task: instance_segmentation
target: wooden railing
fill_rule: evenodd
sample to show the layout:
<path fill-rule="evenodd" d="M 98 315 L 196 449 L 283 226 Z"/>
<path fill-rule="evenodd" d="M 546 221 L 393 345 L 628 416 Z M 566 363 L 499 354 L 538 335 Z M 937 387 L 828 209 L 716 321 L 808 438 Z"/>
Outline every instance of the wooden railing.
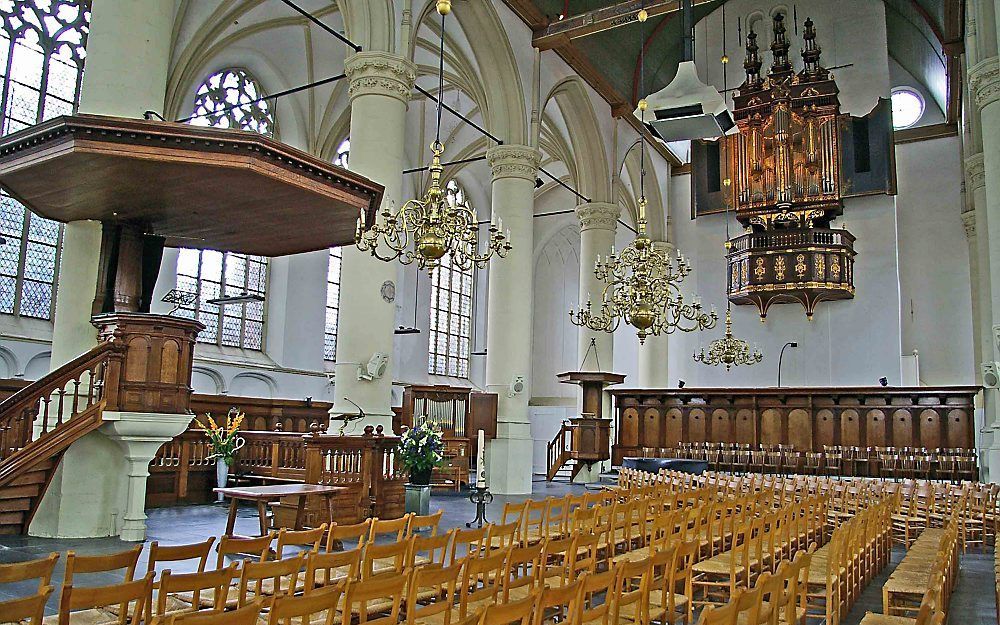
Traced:
<path fill-rule="evenodd" d="M 568 421 L 564 421 L 556 435 L 547 445 L 547 479 L 551 481 L 568 459 L 572 444 L 572 435 L 574 428 Z"/>
<path fill-rule="evenodd" d="M 34 441 L 40 441 L 51 436 L 67 421 L 96 412 L 99 420 L 100 412 L 95 406 L 116 404 L 124 353 L 123 345 L 115 342 L 105 342 L 61 366 L 39 380 L 19 390 L 0 403 L 0 461 L 5 461 Z"/>
<path fill-rule="evenodd" d="M 322 434 L 319 424 L 314 424 L 311 433 L 275 431 L 244 431 L 239 434 L 247 441 L 237 454 L 229 480 L 241 483 L 299 482 L 345 486 L 346 490 L 334 498 L 334 517 L 338 523 L 354 523 L 369 517 L 396 518 L 404 514 L 403 485 L 406 476 L 400 472 L 395 451 L 399 439 L 368 427 L 363 436 L 341 436 Z M 147 500 L 150 506 L 208 502 L 212 499 L 211 489 L 215 484 L 215 461 L 207 458 L 210 454 L 204 433 L 192 429 L 163 447 L 151 464 Z M 294 502 L 284 502 L 274 507 L 277 523 L 291 525 L 294 519 Z M 306 524 L 321 523 L 324 512 L 319 502 L 308 502 L 305 520 Z"/>

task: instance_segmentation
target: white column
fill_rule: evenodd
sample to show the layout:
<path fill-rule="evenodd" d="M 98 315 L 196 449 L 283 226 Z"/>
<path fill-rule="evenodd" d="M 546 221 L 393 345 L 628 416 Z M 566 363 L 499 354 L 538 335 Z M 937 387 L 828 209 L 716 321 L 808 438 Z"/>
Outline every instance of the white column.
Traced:
<path fill-rule="evenodd" d="M 640 345 L 638 351 L 638 373 L 635 385 L 641 388 L 666 388 L 670 386 L 670 380 L 668 370 L 668 335 L 662 334 L 658 336 L 652 335 L 647 337 L 644 344 Z M 658 252 L 667 254 L 670 259 L 676 253 L 676 249 L 672 244 L 661 241 L 654 241 L 651 246 Z"/>
<path fill-rule="evenodd" d="M 499 394 L 497 436 L 489 445 L 487 462 L 489 487 L 496 494 L 527 494 L 531 493 L 533 443 L 528 409 L 531 351 L 533 279 L 533 218 L 534 186 L 539 160 L 539 152 L 530 146 L 502 145 L 488 150 L 487 156 L 492 172 L 492 215 L 502 219 L 505 227 L 510 230 L 513 249 L 507 258 L 491 260 L 489 272 L 488 298 L 486 383 L 487 391 Z M 507 390 L 515 377 L 522 377 L 526 386 L 523 392 L 511 395 Z"/>
<path fill-rule="evenodd" d="M 391 432 L 391 406 L 392 360 L 395 317 L 394 298 L 383 296 L 396 291 L 397 263 L 380 261 L 350 245 L 343 250 L 337 355 L 335 370 L 335 398 L 332 414 L 357 414 L 357 410 L 348 399 L 360 405 L 369 418 L 356 428 L 360 433 L 366 425 L 381 426 Z M 405 136 L 405 114 L 416 74 L 414 65 L 402 57 L 380 52 L 360 52 L 347 60 L 344 71 L 350 77 L 351 116 L 349 168 L 385 186 L 383 205 L 393 202 L 400 206 Z M 377 351 L 390 356 L 389 364 L 382 378 L 368 381 L 358 379 L 358 366 L 366 364 Z"/>
<path fill-rule="evenodd" d="M 80 112 L 138 118 L 147 110 L 163 113 L 175 3 L 158 0 L 93 0 L 85 70 L 82 78 Z M 118 535 L 122 524 L 129 484 L 127 461 L 118 446 L 100 432 L 85 435 L 68 449 L 54 475 L 29 529 L 31 535 L 53 537 L 97 537 Z M 96 345 L 96 330 L 90 323 L 96 291 L 102 226 L 96 221 L 71 222 L 65 226 L 54 317 L 51 367 L 55 369 Z M 143 480 L 141 503 L 137 498 L 132 506 L 144 504 L 145 485 Z"/>
<path fill-rule="evenodd" d="M 1000 241 L 1000 64 L 997 57 L 993 56 L 977 63 L 969 71 L 969 86 L 979 113 L 983 147 L 982 158 L 982 189 L 973 188 L 977 211 L 977 240 L 980 244 L 979 269 L 983 277 L 979 285 L 983 295 L 980 307 L 983 359 L 989 362 L 999 361 L 995 337 L 1000 329 L 1000 245 L 990 243 Z M 990 445 L 984 454 L 984 471 L 989 481 L 1000 482 L 1000 471 L 990 469 L 1000 466 L 1000 437 L 998 433 L 1000 409 L 1000 392 L 992 389 L 984 391 L 984 404 L 983 445 Z M 970 180 L 977 181 L 979 174 L 973 168 L 978 165 L 977 155 L 967 160 Z M 986 210 L 979 211 L 979 197 Z"/>
<path fill-rule="evenodd" d="M 617 204 L 601 202 L 593 202 L 576 206 L 576 213 L 581 227 L 579 300 L 582 304 L 591 299 L 599 309 L 606 283 L 595 276 L 594 267 L 598 256 L 605 257 L 610 254 L 614 245 L 617 224 L 621 211 Z M 578 335 L 578 361 L 581 371 L 613 371 L 613 334 L 580 327 Z"/>

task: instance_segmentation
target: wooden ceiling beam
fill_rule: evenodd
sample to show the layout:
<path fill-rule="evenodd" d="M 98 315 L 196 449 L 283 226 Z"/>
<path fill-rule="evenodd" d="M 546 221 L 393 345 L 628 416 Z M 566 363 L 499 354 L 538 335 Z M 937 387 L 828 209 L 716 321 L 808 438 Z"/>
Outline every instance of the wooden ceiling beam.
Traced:
<path fill-rule="evenodd" d="M 552 49 L 565 44 L 569 41 L 636 22 L 638 10 L 644 8 L 650 17 L 681 12 L 681 0 L 627 0 L 620 3 L 549 23 L 534 32 L 533 46 L 542 50 Z M 693 7 L 715 1 L 713 0 L 692 0 Z"/>

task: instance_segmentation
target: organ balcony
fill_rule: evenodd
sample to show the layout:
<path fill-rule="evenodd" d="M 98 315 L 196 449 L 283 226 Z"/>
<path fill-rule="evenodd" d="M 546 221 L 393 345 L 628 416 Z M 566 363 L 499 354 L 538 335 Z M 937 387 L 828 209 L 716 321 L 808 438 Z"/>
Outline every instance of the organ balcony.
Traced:
<path fill-rule="evenodd" d="M 845 229 L 814 227 L 749 231 L 731 240 L 728 246 L 728 296 L 733 303 L 757 305 L 762 321 L 766 316 L 769 308 L 773 303 L 798 302 L 804 307 L 807 317 L 811 319 L 816 306 L 821 301 L 854 298 L 853 264 L 855 255 L 853 235 Z"/>

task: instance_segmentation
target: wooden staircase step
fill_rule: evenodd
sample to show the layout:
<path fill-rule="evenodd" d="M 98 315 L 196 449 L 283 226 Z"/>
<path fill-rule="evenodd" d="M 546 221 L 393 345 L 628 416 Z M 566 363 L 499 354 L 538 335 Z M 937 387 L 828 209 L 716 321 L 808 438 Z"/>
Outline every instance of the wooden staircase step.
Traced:
<path fill-rule="evenodd" d="M 18 530 L 16 533 L 23 533 L 22 526 L 24 522 L 25 516 L 24 512 L 18 511 L 11 511 L 9 512 L 0 512 L 0 527 L 7 526 L 17 526 Z"/>
<path fill-rule="evenodd" d="M 11 499 L 37 497 L 41 492 L 41 484 L 26 484 L 28 485 L 11 486 L 0 488 L 0 502 Z"/>
<path fill-rule="evenodd" d="M 32 470 L 11 481 L 10 486 L 40 485 L 46 483 L 48 476 L 48 470 Z"/>
<path fill-rule="evenodd" d="M 29 496 L 22 498 L 16 498 L 0 500 L 0 514 L 8 512 L 22 512 L 31 509 L 32 500 Z"/>

